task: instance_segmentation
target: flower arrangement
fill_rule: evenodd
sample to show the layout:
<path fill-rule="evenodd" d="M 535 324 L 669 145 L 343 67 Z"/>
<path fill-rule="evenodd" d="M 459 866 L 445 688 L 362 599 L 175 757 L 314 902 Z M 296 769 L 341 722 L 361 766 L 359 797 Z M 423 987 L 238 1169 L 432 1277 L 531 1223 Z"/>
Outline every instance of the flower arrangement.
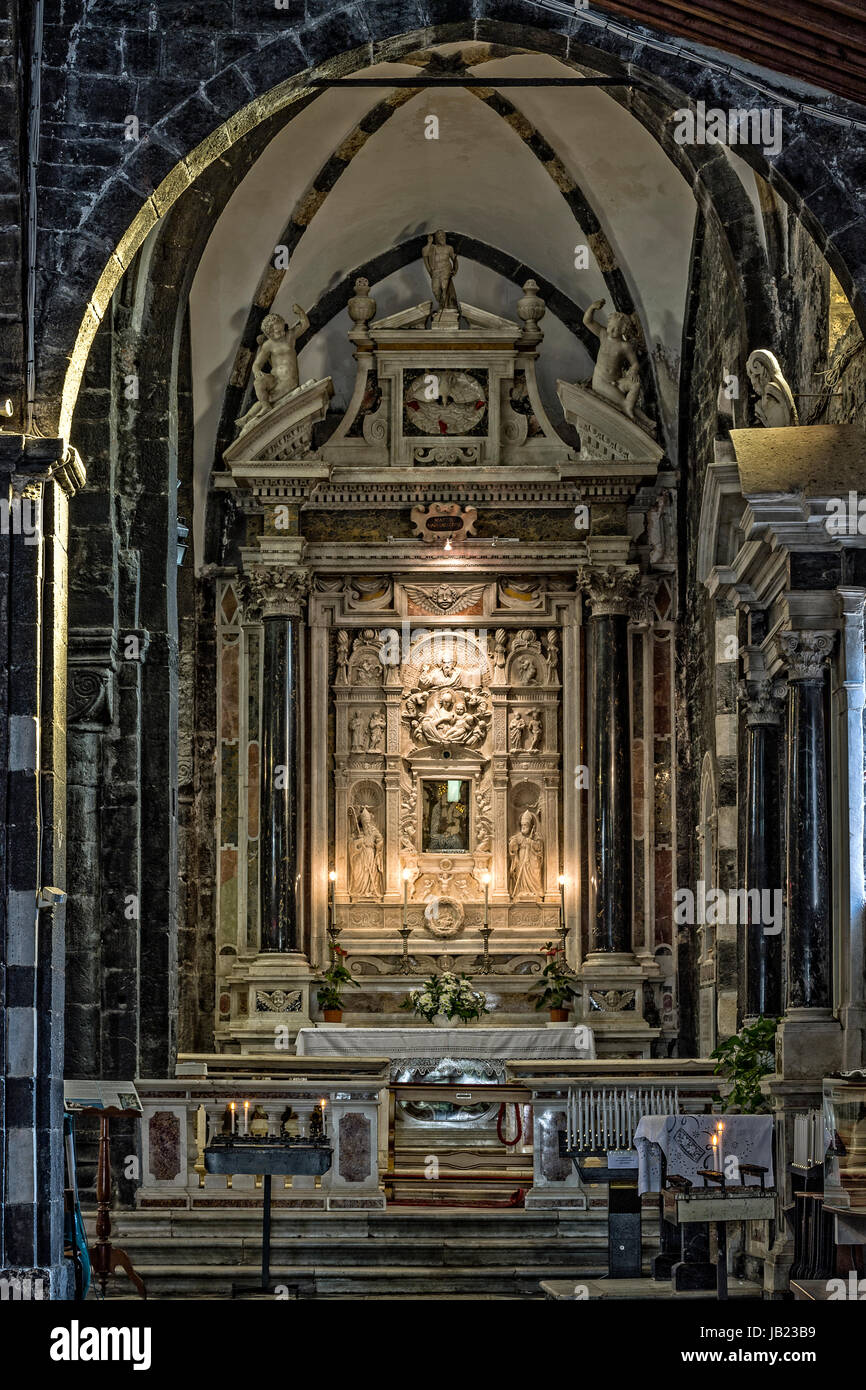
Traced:
<path fill-rule="evenodd" d="M 417 990 L 411 991 L 400 1007 L 418 1014 L 429 1022 L 437 1015 L 443 1015 L 449 1019 L 458 1018 L 466 1023 L 489 1013 L 486 994 L 473 989 L 470 980 L 465 974 L 458 976 L 451 972 L 444 972 L 439 976 L 433 975 Z"/>
<path fill-rule="evenodd" d="M 577 992 L 574 986 L 574 977 L 569 971 L 562 948 L 549 941 L 541 949 L 540 953 L 546 958 L 547 963 L 542 971 L 542 978 L 537 989 L 531 992 L 536 998 L 535 1009 L 539 1010 L 547 1008 L 552 1011 L 565 1011 Z"/>
<path fill-rule="evenodd" d="M 322 973 L 320 986 L 317 991 L 317 1003 L 324 1012 L 342 1011 L 344 989 L 348 986 L 361 987 L 343 963 L 348 953 L 338 945 L 334 943 L 332 961 L 329 967 Z"/>

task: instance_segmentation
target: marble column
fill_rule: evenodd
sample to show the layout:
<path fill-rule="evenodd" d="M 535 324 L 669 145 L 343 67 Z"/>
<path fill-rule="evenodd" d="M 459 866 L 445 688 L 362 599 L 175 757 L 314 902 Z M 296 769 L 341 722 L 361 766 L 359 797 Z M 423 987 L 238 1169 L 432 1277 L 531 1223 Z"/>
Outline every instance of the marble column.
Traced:
<path fill-rule="evenodd" d="M 745 707 L 747 731 L 747 768 L 744 873 L 747 893 L 760 895 L 755 906 L 749 896 L 746 948 L 746 1017 L 779 1016 L 783 1006 L 782 973 L 782 921 L 769 920 L 781 900 L 774 895 L 782 892 L 781 831 L 781 808 L 779 782 L 781 700 L 785 692 L 784 683 L 750 679 L 740 682 L 740 697 Z"/>
<path fill-rule="evenodd" d="M 832 1004 L 830 866 L 829 855 L 824 672 L 836 635 L 831 631 L 808 630 L 780 634 L 779 642 L 788 667 L 788 773 L 786 795 L 787 859 L 786 869 L 788 926 L 787 1010 L 817 1009 L 829 1010 Z"/>
<path fill-rule="evenodd" d="M 593 693 L 590 732 L 593 843 L 590 861 L 595 890 L 591 902 L 590 953 L 629 955 L 632 950 L 632 793 L 629 702 L 628 613 L 639 583 L 638 571 L 628 568 L 582 570 L 577 579 L 590 605 L 590 680 Z"/>
<path fill-rule="evenodd" d="M 289 953 L 301 951 L 300 902 L 300 809 L 304 801 L 300 764 L 300 659 L 302 608 L 309 582 L 307 571 L 287 569 L 253 570 L 247 580 L 261 610 L 263 625 L 262 747 L 261 766 L 261 928 L 260 949 L 262 953 Z"/>

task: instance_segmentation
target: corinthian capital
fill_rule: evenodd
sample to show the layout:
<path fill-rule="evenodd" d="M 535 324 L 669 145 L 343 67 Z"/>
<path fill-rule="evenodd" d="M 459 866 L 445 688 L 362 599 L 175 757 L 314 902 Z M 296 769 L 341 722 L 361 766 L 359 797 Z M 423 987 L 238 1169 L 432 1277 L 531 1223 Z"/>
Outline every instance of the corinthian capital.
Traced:
<path fill-rule="evenodd" d="M 311 584 L 311 575 L 308 569 L 298 569 L 287 566 L 253 566 L 243 577 L 240 583 L 245 613 L 250 616 L 257 611 L 262 618 L 277 617 L 296 617 L 301 615 Z"/>
<path fill-rule="evenodd" d="M 591 606 L 593 617 L 626 615 L 638 592 L 641 577 L 637 567 L 579 567 L 577 574 L 577 586 L 586 596 Z"/>
<path fill-rule="evenodd" d="M 807 630 L 780 633 L 778 639 L 780 651 L 788 668 L 788 679 L 793 680 L 811 680 L 820 679 L 835 642 L 835 632 L 828 630 Z"/>
<path fill-rule="evenodd" d="M 738 685 L 738 698 L 745 708 L 747 725 L 777 725 L 780 721 L 782 710 L 782 704 L 786 691 L 786 685 L 784 681 L 761 678 L 741 680 Z"/>

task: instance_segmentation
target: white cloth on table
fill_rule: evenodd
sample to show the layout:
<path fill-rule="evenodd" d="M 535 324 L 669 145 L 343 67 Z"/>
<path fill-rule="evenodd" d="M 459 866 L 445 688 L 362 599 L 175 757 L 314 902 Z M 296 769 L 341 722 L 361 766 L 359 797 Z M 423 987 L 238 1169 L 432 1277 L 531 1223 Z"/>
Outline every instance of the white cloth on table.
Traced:
<path fill-rule="evenodd" d="M 662 1155 L 666 1161 L 668 1174 L 677 1174 L 702 1187 L 700 1176 L 701 1170 L 720 1166 L 713 1156 L 712 1137 L 719 1122 L 723 1124 L 723 1153 L 725 1164 L 734 1155 L 739 1162 L 756 1164 L 768 1168 L 764 1180 L 767 1187 L 773 1186 L 773 1117 L 769 1115 L 716 1115 L 680 1114 L 676 1115 L 646 1115 L 641 1118 L 635 1132 L 634 1141 L 638 1156 L 638 1188 L 641 1193 L 661 1191 L 663 1184 Z M 756 1179 L 750 1178 L 747 1185 L 756 1184 Z"/>
<path fill-rule="evenodd" d="M 585 1026 L 556 1028 L 528 1027 L 500 1028 L 467 1026 L 453 1028 L 395 1027 L 302 1028 L 297 1035 L 297 1055 L 336 1057 L 343 1056 L 383 1057 L 392 1060 L 443 1057 L 534 1060 L 539 1059 L 595 1059 L 595 1046 L 592 1030 Z"/>

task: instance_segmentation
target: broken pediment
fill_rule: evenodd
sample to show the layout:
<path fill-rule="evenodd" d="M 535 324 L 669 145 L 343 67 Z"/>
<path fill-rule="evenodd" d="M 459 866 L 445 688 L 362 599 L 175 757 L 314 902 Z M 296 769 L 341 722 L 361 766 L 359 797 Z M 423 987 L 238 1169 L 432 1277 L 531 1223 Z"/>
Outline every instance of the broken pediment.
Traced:
<path fill-rule="evenodd" d="M 654 437 L 622 411 L 588 386 L 558 380 L 557 391 L 566 419 L 578 432 L 581 443 L 580 458 L 587 462 L 603 460 L 643 464 L 658 464 L 664 456 L 664 450 Z"/>
<path fill-rule="evenodd" d="M 261 460 L 274 462 L 298 460 L 312 457 L 312 435 L 315 424 L 325 419 L 328 403 L 333 394 L 332 378 L 327 378 L 304 382 L 254 419 L 224 453 L 224 460 L 229 466 Z"/>

